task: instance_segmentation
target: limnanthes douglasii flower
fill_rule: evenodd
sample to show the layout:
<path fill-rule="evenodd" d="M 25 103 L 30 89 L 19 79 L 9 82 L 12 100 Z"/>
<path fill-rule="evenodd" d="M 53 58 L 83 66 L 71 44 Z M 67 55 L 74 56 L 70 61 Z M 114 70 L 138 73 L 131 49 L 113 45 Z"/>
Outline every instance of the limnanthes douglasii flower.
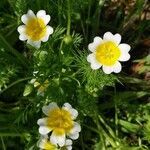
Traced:
<path fill-rule="evenodd" d="M 34 13 L 32 10 L 29 10 L 28 12 L 21 17 L 21 21 L 25 24 L 18 27 L 18 31 L 20 35 L 19 38 L 22 41 L 26 41 L 27 39 L 27 43 L 37 48 L 40 48 L 41 42 L 45 42 L 49 39 L 49 35 L 53 33 L 53 28 L 51 26 L 47 25 L 49 23 L 50 19 L 50 15 L 46 15 L 46 14 L 45 10 L 42 10 L 38 11 L 36 15 Z"/>
<path fill-rule="evenodd" d="M 55 102 L 53 102 L 48 105 L 49 106 L 44 106 L 42 110 L 43 110 L 44 114 L 48 116 L 47 117 L 40 119 L 37 122 L 40 127 L 39 128 L 39 133 L 42 135 L 46 135 L 51 132 L 50 138 L 50 142 L 54 144 L 58 144 L 61 147 L 65 145 L 66 137 L 70 138 L 74 140 L 78 138 L 79 137 L 79 133 L 81 130 L 80 124 L 74 121 L 77 118 L 78 114 L 77 110 L 73 108 L 72 107 L 69 103 L 65 103 L 62 107 L 63 108 L 59 108 Z"/>
<path fill-rule="evenodd" d="M 90 43 L 88 46 L 88 48 L 92 53 L 88 55 L 87 60 L 87 61 L 91 63 L 91 68 L 94 70 L 98 69 L 102 67 L 104 73 L 109 74 L 113 72 L 118 73 L 121 71 L 122 67 L 120 61 L 127 61 L 131 58 L 130 57 L 129 53 L 128 53 L 131 48 L 128 44 L 123 43 L 119 43 L 121 42 L 121 36 L 120 34 L 116 34 L 114 35 L 110 32 L 106 32 L 103 37 L 103 39 L 99 37 L 95 37 L 93 43 Z"/>

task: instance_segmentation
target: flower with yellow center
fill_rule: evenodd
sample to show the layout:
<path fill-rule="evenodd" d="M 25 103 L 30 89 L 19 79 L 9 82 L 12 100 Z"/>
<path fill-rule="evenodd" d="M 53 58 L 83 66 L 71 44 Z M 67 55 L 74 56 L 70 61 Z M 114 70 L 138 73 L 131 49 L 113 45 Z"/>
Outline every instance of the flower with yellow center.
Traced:
<path fill-rule="evenodd" d="M 65 145 L 63 147 L 59 147 L 59 146 L 54 144 L 49 141 L 47 136 L 43 136 L 45 137 L 40 137 L 42 138 L 38 141 L 37 145 L 40 149 L 45 150 L 72 150 L 72 140 L 68 139 L 65 141 Z"/>
<path fill-rule="evenodd" d="M 42 108 L 43 112 L 47 115 L 47 117 L 40 119 L 37 122 L 40 127 L 39 128 L 39 133 L 43 135 L 47 135 L 50 132 L 52 132 L 50 136 L 50 139 L 51 143 L 56 144 L 57 144 L 61 147 L 65 145 L 66 137 L 67 136 L 74 140 L 78 138 L 79 136 L 79 132 L 81 131 L 81 127 L 80 126 L 77 122 L 73 121 L 77 118 L 78 114 L 77 110 L 74 109 L 69 103 L 65 103 L 62 108 L 59 108 L 55 102 L 53 102 L 48 105 L 49 106 L 45 106 Z"/>
<path fill-rule="evenodd" d="M 22 22 L 26 25 L 22 25 L 18 27 L 18 31 L 20 34 L 19 39 L 22 41 L 26 41 L 27 39 L 27 43 L 37 48 L 40 48 L 41 42 L 45 42 L 49 39 L 49 35 L 53 33 L 53 28 L 51 26 L 47 25 L 49 23 L 50 19 L 50 15 L 46 15 L 46 14 L 45 10 L 42 10 L 38 11 L 36 15 L 34 14 L 32 10 L 29 10 L 26 15 L 25 13 L 21 18 Z"/>
<path fill-rule="evenodd" d="M 39 83 L 36 79 L 33 79 L 29 82 L 34 85 L 35 88 L 37 88 L 37 95 L 45 96 L 44 95 L 44 94 L 50 83 L 49 82 L 47 78 L 43 83 Z"/>
<path fill-rule="evenodd" d="M 88 48 L 92 53 L 88 55 L 87 60 L 87 61 L 91 63 L 91 68 L 95 70 L 100 68 L 101 66 L 103 70 L 106 74 L 109 74 L 113 72 L 118 73 L 121 71 L 122 67 L 120 62 L 118 61 L 127 61 L 131 58 L 130 57 L 129 53 L 128 53 L 131 48 L 129 45 L 124 43 L 120 44 L 121 40 L 121 36 L 120 34 L 116 34 L 114 35 L 110 32 L 106 32 L 103 37 L 103 39 L 99 37 L 95 37 L 93 43 L 90 43 L 88 46 Z"/>
<path fill-rule="evenodd" d="M 43 137 L 40 137 L 42 138 L 38 141 L 37 146 L 43 150 L 58 150 L 57 145 L 51 143 L 47 138 Z"/>

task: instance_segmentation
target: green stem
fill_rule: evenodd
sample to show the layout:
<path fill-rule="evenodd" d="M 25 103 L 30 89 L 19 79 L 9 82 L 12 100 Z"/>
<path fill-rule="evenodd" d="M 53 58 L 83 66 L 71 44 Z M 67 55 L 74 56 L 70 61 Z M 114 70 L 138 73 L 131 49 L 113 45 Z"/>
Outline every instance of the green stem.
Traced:
<path fill-rule="evenodd" d="M 106 128 L 113 138 L 117 138 L 116 137 L 113 131 L 107 124 L 101 116 L 102 115 L 97 116 L 99 117 L 99 119 L 101 122 Z"/>
<path fill-rule="evenodd" d="M 61 0 L 58 0 L 58 18 L 60 25 L 61 23 L 61 8 L 62 10 Z"/>
<path fill-rule="evenodd" d="M 116 130 L 115 128 L 116 134 L 117 137 L 118 135 L 118 109 L 117 105 L 116 96 L 115 96 L 114 101 L 115 107 L 115 126 Z M 115 94 L 116 95 L 116 88 L 114 88 L 114 92 Z"/>
<path fill-rule="evenodd" d="M 64 41 L 62 39 L 59 50 L 59 56 L 61 62 L 62 59 L 63 51 L 62 50 Z"/>
<path fill-rule="evenodd" d="M 20 79 L 14 82 L 8 86 L 6 87 L 8 88 L 3 89 L 0 93 L 1 94 L 13 86 L 19 83 L 27 80 L 32 79 L 32 77 L 28 77 L 26 78 Z"/>
<path fill-rule="evenodd" d="M 83 135 L 82 132 L 80 137 L 81 141 L 82 150 L 85 150 L 85 148 L 83 140 Z"/>
<path fill-rule="evenodd" d="M 96 133 L 101 137 L 101 134 L 105 137 L 108 142 L 113 146 L 111 147 L 115 147 L 113 148 L 117 147 L 117 146 L 113 139 L 110 137 L 108 135 L 101 126 L 101 125 L 97 123 L 98 129 L 97 131 L 96 129 L 83 124 L 83 126 L 87 127 L 87 128 Z"/>
<path fill-rule="evenodd" d="M 67 5 L 68 9 L 67 14 L 68 19 L 67 26 L 67 35 L 70 35 L 71 21 L 71 13 L 70 0 L 67 0 Z"/>
<path fill-rule="evenodd" d="M 21 134 L 17 133 L 0 133 L 0 136 L 3 137 L 21 137 L 23 135 L 20 133 Z"/>
<path fill-rule="evenodd" d="M 94 132 L 98 134 L 99 134 L 99 131 L 92 127 L 88 126 L 84 124 L 82 125 Z"/>
<path fill-rule="evenodd" d="M 1 139 L 3 150 L 6 150 L 6 146 L 5 146 L 3 138 L 1 136 Z"/>
<path fill-rule="evenodd" d="M 99 133 L 101 134 L 102 133 L 106 139 L 107 141 L 108 139 L 108 141 L 112 146 L 112 147 L 116 148 L 117 146 L 113 139 L 109 136 L 108 135 L 101 126 L 100 129 Z"/>
<path fill-rule="evenodd" d="M 16 58 L 20 61 L 18 62 L 22 63 L 22 65 L 26 68 L 28 68 L 28 64 L 29 64 L 25 57 L 22 55 L 17 51 L 6 41 L 4 37 L 0 34 L 0 47 L 9 52 L 15 56 L 16 56 Z"/>
<path fill-rule="evenodd" d="M 88 5 L 89 7 L 88 6 L 87 18 L 86 31 L 86 36 L 87 34 L 86 39 L 86 44 L 88 40 L 89 30 L 89 23 L 91 10 L 91 2 L 93 1 L 90 0 Z"/>
<path fill-rule="evenodd" d="M 116 149 L 117 145 L 113 139 L 114 138 L 112 138 L 108 135 L 100 124 L 97 117 L 96 118 L 96 123 L 99 131 L 99 135 L 102 134 L 111 145 L 114 149 L 115 147 Z"/>

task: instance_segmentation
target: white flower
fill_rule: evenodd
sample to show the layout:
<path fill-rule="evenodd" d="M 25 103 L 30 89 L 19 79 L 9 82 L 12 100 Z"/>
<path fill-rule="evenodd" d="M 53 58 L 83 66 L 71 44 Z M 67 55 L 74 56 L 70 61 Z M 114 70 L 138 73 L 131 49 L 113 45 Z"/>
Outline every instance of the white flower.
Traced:
<path fill-rule="evenodd" d="M 72 150 L 72 140 L 68 139 L 66 139 L 65 144 L 63 147 L 60 147 L 56 144 L 51 143 L 48 138 L 48 136 L 42 136 L 38 142 L 37 145 L 40 149 L 45 150 L 59 150 L 63 149 L 68 150 Z"/>
<path fill-rule="evenodd" d="M 53 33 L 53 28 L 51 26 L 47 25 L 49 23 L 50 19 L 50 15 L 46 15 L 46 14 L 45 10 L 42 10 L 38 11 L 36 15 L 34 13 L 32 10 L 29 10 L 26 15 L 25 13 L 21 18 L 22 22 L 26 25 L 22 25 L 17 28 L 19 29 L 17 29 L 20 34 L 19 39 L 22 41 L 26 41 L 27 39 L 27 43 L 37 48 L 40 48 L 41 42 L 45 42 L 49 39 L 49 35 Z"/>
<path fill-rule="evenodd" d="M 58 150 L 58 146 L 54 144 L 53 144 L 49 141 L 47 137 L 40 137 L 42 138 L 38 141 L 37 145 L 40 149 L 45 150 Z"/>
<path fill-rule="evenodd" d="M 39 83 L 36 79 L 33 79 L 29 82 L 34 85 L 35 88 L 37 88 L 37 95 L 44 96 L 44 94 L 50 83 L 49 82 L 47 78 L 43 83 Z"/>
<path fill-rule="evenodd" d="M 95 37 L 93 43 L 90 43 L 88 46 L 88 48 L 92 53 L 88 55 L 87 60 L 87 61 L 91 63 L 91 68 L 95 70 L 100 68 L 101 66 L 103 70 L 106 74 L 109 74 L 113 72 L 118 73 L 121 71 L 122 67 L 120 62 L 118 61 L 127 61 L 131 58 L 130 57 L 129 53 L 128 53 L 131 48 L 129 45 L 124 43 L 120 44 L 121 40 L 121 36 L 120 34 L 116 34 L 114 35 L 110 32 L 106 32 L 103 37 L 103 39 L 99 37 Z"/>
<path fill-rule="evenodd" d="M 65 146 L 67 150 L 72 150 L 72 140 L 68 139 L 66 139 L 66 141 Z"/>
<path fill-rule="evenodd" d="M 55 102 L 53 102 L 48 105 L 49 106 L 45 106 L 42 108 L 43 112 L 47 115 L 47 117 L 40 119 L 37 122 L 40 127 L 39 128 L 39 133 L 43 135 L 45 135 L 49 133 L 50 132 L 52 132 L 50 136 L 50 139 L 51 143 L 56 144 L 57 144 L 61 147 L 65 145 L 66 137 L 67 136 L 74 140 L 78 138 L 79 137 L 79 133 L 81 130 L 80 124 L 74 121 L 77 118 L 78 114 L 77 110 L 74 109 L 69 103 L 65 103 L 62 108 L 59 108 Z"/>

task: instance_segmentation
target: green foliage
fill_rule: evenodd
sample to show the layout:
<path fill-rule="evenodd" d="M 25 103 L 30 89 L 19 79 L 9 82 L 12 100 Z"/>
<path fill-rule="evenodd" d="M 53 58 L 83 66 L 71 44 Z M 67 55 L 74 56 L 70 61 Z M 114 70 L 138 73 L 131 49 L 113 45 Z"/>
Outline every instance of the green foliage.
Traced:
<path fill-rule="evenodd" d="M 105 75 L 102 70 L 96 70 L 96 71 L 91 69 L 90 64 L 87 62 L 86 57 L 87 59 L 87 54 L 86 52 L 82 53 L 80 51 L 80 54 L 76 56 L 77 65 L 79 69 L 78 72 L 78 73 L 82 78 L 82 80 L 85 84 L 86 89 L 91 93 L 94 93 L 98 91 L 98 90 L 102 90 L 104 88 L 102 87 L 109 86 L 115 86 L 115 82 L 117 81 L 117 77 L 113 75 Z"/>
<path fill-rule="evenodd" d="M 60 106 L 65 102 L 69 102 L 79 113 L 79 120 L 82 127 L 82 131 L 79 139 L 73 144 L 73 149 L 80 150 L 148 150 L 150 146 L 150 107 L 149 103 L 150 83 L 147 78 L 149 70 L 150 58 L 146 48 L 142 47 L 139 52 L 138 43 L 148 38 L 149 23 L 147 18 L 140 19 L 147 8 L 148 0 L 136 0 L 132 7 L 128 4 L 121 1 L 95 0 L 54 0 L 33 0 L 1 0 L 0 3 L 0 93 L 0 149 L 33 150 L 38 149 L 36 144 L 39 139 L 37 120 L 42 117 L 42 107 L 52 102 L 57 102 Z M 129 64 L 123 63 L 123 69 L 122 73 L 118 75 L 115 74 L 105 75 L 101 69 L 97 70 L 92 70 L 87 60 L 88 50 L 88 45 L 96 35 L 102 36 L 107 30 L 114 33 L 119 32 L 123 38 L 123 42 L 130 44 L 132 48 L 131 57 L 133 58 Z M 54 28 L 54 32 L 46 43 L 42 43 L 41 47 L 37 49 L 18 40 L 17 27 L 21 24 L 21 16 L 26 13 L 31 8 L 35 13 L 39 10 L 44 9 L 47 13 L 51 15 L 51 20 L 50 25 Z M 137 75 L 133 74 L 130 68 L 133 60 L 134 63 L 142 63 L 142 67 L 139 71 Z"/>

